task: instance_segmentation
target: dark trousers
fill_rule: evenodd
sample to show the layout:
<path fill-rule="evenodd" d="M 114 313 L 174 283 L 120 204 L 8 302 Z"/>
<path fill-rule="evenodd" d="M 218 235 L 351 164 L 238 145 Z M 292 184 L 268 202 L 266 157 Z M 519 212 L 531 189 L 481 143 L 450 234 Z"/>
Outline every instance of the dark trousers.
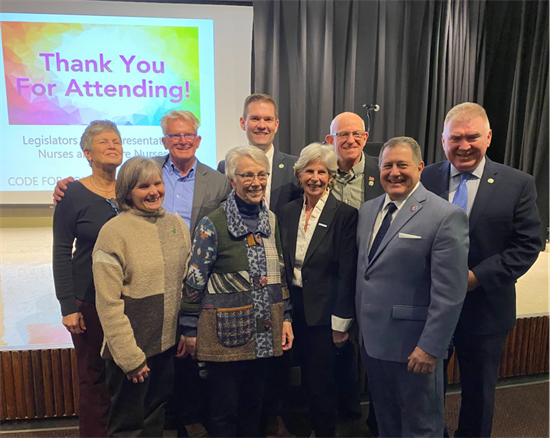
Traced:
<path fill-rule="evenodd" d="M 458 427 L 455 437 L 491 437 L 494 408 L 494 398 L 500 364 L 508 331 L 487 335 L 479 335 L 456 331 L 454 337 L 454 342 L 460 370 L 461 392 L 461 404 Z"/>
<path fill-rule="evenodd" d="M 212 437 L 233 437 L 237 436 L 254 437 L 260 436 L 260 420 L 265 384 L 271 360 L 270 358 L 244 361 L 226 362 L 207 362 L 210 413 L 208 433 Z"/>
<path fill-rule="evenodd" d="M 282 356 L 274 357 L 271 361 L 265 387 L 262 414 L 262 431 L 269 424 L 269 420 L 284 415 L 284 400 L 289 391 L 292 372 L 292 363 L 293 357 L 291 351 L 285 351 Z M 276 431 L 267 431 L 274 433 Z"/>
<path fill-rule="evenodd" d="M 317 437 L 335 437 L 337 411 L 337 394 L 335 380 L 335 364 L 337 351 L 332 338 L 332 330 L 330 326 L 308 326 L 299 322 L 294 324 L 294 348 L 301 370 L 302 382 L 305 386 L 307 396 L 311 426 Z"/>
<path fill-rule="evenodd" d="M 186 436 L 187 432 L 184 426 L 199 423 L 204 423 L 206 415 L 207 389 L 206 380 L 200 377 L 199 372 L 198 362 L 190 356 L 183 358 L 175 358 L 174 363 L 174 390 L 172 395 L 166 408 L 167 421 L 171 419 L 170 424 L 176 428 L 178 432 L 178 436 Z"/>
<path fill-rule="evenodd" d="M 335 368 L 335 381 L 338 398 L 338 410 L 339 416 L 343 419 L 356 419 L 361 417 L 362 413 L 360 402 L 360 390 L 358 364 L 357 349 L 356 342 L 350 340 L 344 344 L 341 348 L 336 349 Z M 355 330 L 350 330 L 350 337 L 356 338 Z"/>
<path fill-rule="evenodd" d="M 108 432 L 110 436 L 155 437 L 162 437 L 164 428 L 165 405 L 172 391 L 173 385 L 173 357 L 176 349 L 172 348 L 164 352 L 151 357 L 147 359 L 147 365 L 150 369 L 149 375 L 143 383 L 133 383 L 119 367 L 111 360 L 106 360 L 106 369 L 107 383 L 111 400 L 111 407 Z M 182 398 L 186 394 L 180 394 Z"/>
<path fill-rule="evenodd" d="M 83 315 L 86 328 L 85 332 L 81 334 L 71 334 L 76 353 L 78 371 L 79 391 L 79 431 L 80 437 L 106 437 L 110 404 L 110 400 L 105 379 L 105 362 L 100 355 L 103 338 L 103 333 L 95 305 L 90 303 L 77 300 L 79 311 Z"/>
<path fill-rule="evenodd" d="M 372 395 L 376 408 L 376 415 L 379 431 L 381 437 L 442 437 L 444 428 L 443 377 L 443 360 L 437 360 L 435 371 L 429 374 L 415 374 L 407 371 L 407 363 L 380 360 L 369 356 L 363 346 L 362 355 L 368 375 Z"/>

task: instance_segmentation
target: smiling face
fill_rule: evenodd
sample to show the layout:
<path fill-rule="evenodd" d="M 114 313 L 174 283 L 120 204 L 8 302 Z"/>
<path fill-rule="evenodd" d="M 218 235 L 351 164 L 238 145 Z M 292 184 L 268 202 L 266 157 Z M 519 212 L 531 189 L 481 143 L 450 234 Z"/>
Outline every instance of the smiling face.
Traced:
<path fill-rule="evenodd" d="M 186 163 L 194 163 L 195 154 L 200 145 L 201 137 L 197 135 L 192 139 L 186 140 L 181 134 L 198 134 L 191 123 L 182 119 L 173 119 L 168 122 L 165 135 L 162 139 L 165 149 L 169 151 L 170 156 L 175 165 L 181 170 L 182 170 Z M 168 136 L 172 134 L 180 134 L 180 135 L 173 140 Z"/>
<path fill-rule="evenodd" d="M 414 162 L 412 150 L 407 146 L 399 144 L 395 146 L 387 148 L 383 151 L 380 167 L 380 180 L 382 186 L 392 201 L 401 199 L 407 196 L 414 188 L 420 179 L 421 173 L 424 167 L 424 163 L 417 164 Z"/>
<path fill-rule="evenodd" d="M 250 144 L 259 148 L 265 152 L 269 149 L 273 142 L 274 137 L 278 129 L 279 121 L 276 117 L 274 105 L 270 102 L 258 100 L 250 103 L 247 108 L 246 117 L 240 117 L 240 126 L 246 133 L 247 138 Z"/>
<path fill-rule="evenodd" d="M 473 172 L 481 162 L 486 153 L 487 149 L 490 145 L 493 132 L 489 129 L 487 121 L 480 117 L 476 117 L 470 120 L 460 121 L 451 119 L 445 126 L 442 136 L 442 144 L 447 158 L 459 172 Z"/>
<path fill-rule="evenodd" d="M 331 132 L 325 139 L 327 143 L 334 145 L 336 153 L 338 157 L 338 163 L 340 168 L 346 170 L 359 162 L 361 158 L 361 154 L 368 138 L 368 134 L 365 130 L 364 121 L 356 114 L 347 112 L 338 115 L 333 121 L 331 125 Z"/>
<path fill-rule="evenodd" d="M 324 195 L 332 179 L 329 175 L 329 171 L 321 160 L 316 160 L 307 164 L 306 166 L 298 175 L 301 185 L 307 198 L 315 202 Z"/>
<path fill-rule="evenodd" d="M 267 184 L 267 176 L 263 178 L 254 177 L 251 181 L 245 181 L 246 178 L 241 175 L 254 174 L 266 174 L 267 172 L 266 168 L 262 164 L 258 163 L 248 156 L 239 157 L 239 160 L 235 170 L 235 179 L 229 179 L 230 182 L 238 197 L 250 204 L 259 204 L 264 197 Z"/>
<path fill-rule="evenodd" d="M 132 208 L 146 212 L 155 212 L 161 207 L 165 193 L 165 188 L 162 179 L 160 175 L 156 175 L 146 182 L 140 182 L 131 190 L 129 198 L 131 201 Z"/>
<path fill-rule="evenodd" d="M 118 134 L 112 131 L 107 131 L 94 136 L 91 141 L 91 151 L 84 150 L 84 154 L 92 166 L 98 167 L 109 166 L 109 165 L 117 167 L 121 164 L 123 156 L 122 142 Z"/>

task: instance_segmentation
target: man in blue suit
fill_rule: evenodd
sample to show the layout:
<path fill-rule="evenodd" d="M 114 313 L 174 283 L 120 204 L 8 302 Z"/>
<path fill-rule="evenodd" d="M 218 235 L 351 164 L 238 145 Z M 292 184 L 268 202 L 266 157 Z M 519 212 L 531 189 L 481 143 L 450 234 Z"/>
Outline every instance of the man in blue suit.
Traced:
<path fill-rule="evenodd" d="M 534 263 L 541 248 L 540 235 L 540 219 L 536 205 L 536 193 L 534 179 L 526 173 L 492 161 L 485 154 L 490 145 L 492 134 L 486 112 L 479 104 L 463 103 L 452 108 L 446 117 L 442 141 L 447 160 L 427 167 L 422 174 L 422 182 L 427 189 L 447 200 L 461 206 L 468 213 L 470 244 L 468 263 L 468 277 L 467 294 L 454 337 L 454 342 L 459 363 L 462 397 L 457 437 L 487 437 L 491 435 L 494 405 L 494 397 L 500 363 L 507 335 L 516 322 L 515 303 L 515 283 Z"/>
<path fill-rule="evenodd" d="M 448 344 L 455 328 L 466 292 L 468 241 L 467 215 L 462 210 L 427 191 L 419 181 L 424 165 L 418 143 L 410 137 L 398 137 L 387 141 L 381 149 L 379 161 L 380 180 L 386 194 L 363 204 L 359 213 L 357 240 L 359 249 L 356 298 L 356 309 L 360 332 L 360 345 L 371 388 L 380 435 L 387 437 L 412 436 L 443 436 L 444 423 L 443 366 Z"/>

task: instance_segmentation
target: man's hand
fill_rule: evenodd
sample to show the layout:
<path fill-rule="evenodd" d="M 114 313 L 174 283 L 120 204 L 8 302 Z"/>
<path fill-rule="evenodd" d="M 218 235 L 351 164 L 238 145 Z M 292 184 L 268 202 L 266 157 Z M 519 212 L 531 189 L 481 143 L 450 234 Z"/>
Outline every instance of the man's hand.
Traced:
<path fill-rule="evenodd" d="M 190 353 L 188 353 L 185 340 L 186 340 L 186 336 L 181 336 L 177 347 L 177 351 L 175 357 L 179 358 L 183 358 L 187 356 Z"/>
<path fill-rule="evenodd" d="M 62 318 L 62 323 L 68 331 L 72 334 L 80 334 L 84 332 L 86 328 L 83 316 L 80 312 L 75 312 L 75 313 L 67 315 Z"/>
<path fill-rule="evenodd" d="M 54 199 L 54 205 L 57 205 L 57 202 L 61 201 L 63 196 L 64 196 L 64 192 L 67 188 L 67 184 L 75 181 L 73 177 L 69 177 L 58 181 L 56 186 L 54 189 L 53 197 Z"/>
<path fill-rule="evenodd" d="M 426 374 L 431 373 L 434 371 L 437 359 L 436 357 L 424 351 L 417 346 L 413 352 L 408 358 L 409 362 L 408 363 L 407 369 L 409 372 Z"/>
<path fill-rule="evenodd" d="M 343 347 L 345 343 L 349 338 L 349 336 L 348 332 L 342 332 L 334 330 L 332 330 L 332 335 L 333 341 L 336 347 L 339 348 Z"/>
<path fill-rule="evenodd" d="M 184 337 L 180 341 L 177 351 L 176 357 L 184 357 L 190 355 L 194 359 L 196 359 L 196 337 Z M 180 344 L 184 344 L 183 346 Z"/>
<path fill-rule="evenodd" d="M 468 278 L 468 282 L 467 291 L 469 292 L 475 289 L 479 286 L 479 283 L 474 273 L 470 270 L 469 271 Z"/>
<path fill-rule="evenodd" d="M 283 351 L 291 350 L 292 346 L 294 337 L 291 322 L 287 321 L 283 321 L 282 336 L 282 347 Z"/>
<path fill-rule="evenodd" d="M 141 369 L 133 371 L 132 372 L 127 374 L 127 378 L 128 380 L 132 380 L 133 383 L 143 383 L 144 381 L 148 376 L 148 374 L 150 370 L 147 365 L 144 365 Z"/>

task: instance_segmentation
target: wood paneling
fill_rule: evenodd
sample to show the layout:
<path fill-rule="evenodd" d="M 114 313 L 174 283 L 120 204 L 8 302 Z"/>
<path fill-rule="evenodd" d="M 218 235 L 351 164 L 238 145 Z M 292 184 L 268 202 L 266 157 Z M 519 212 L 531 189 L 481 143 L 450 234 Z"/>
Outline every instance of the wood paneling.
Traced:
<path fill-rule="evenodd" d="M 0 420 L 27 419 L 69 416 L 77 415 L 76 407 L 78 398 L 78 391 L 73 388 L 77 385 L 76 372 L 76 360 L 73 349 L 53 349 L 46 350 L 0 351 L 0 361 L 2 372 L 0 395 L 1 406 L 0 411 Z"/>
<path fill-rule="evenodd" d="M 0 351 L 0 420 L 25 419 L 78 415 L 78 372 L 74 349 L 53 349 L 48 350 Z M 549 321 L 548 316 L 519 319 L 508 337 L 501 364 L 499 377 L 508 377 L 549 372 Z M 448 367 L 449 383 L 458 383 L 460 379 L 459 365 L 454 354 Z"/>
<path fill-rule="evenodd" d="M 548 353 L 549 333 L 549 316 L 542 316 L 540 317 L 526 318 L 518 319 L 516 325 L 509 334 L 506 343 L 499 372 L 499 378 L 512 377 L 545 373 L 549 371 L 549 357 Z M 448 371 L 448 383 L 460 383 L 460 376 L 458 362 L 455 355 L 452 356 Z"/>

